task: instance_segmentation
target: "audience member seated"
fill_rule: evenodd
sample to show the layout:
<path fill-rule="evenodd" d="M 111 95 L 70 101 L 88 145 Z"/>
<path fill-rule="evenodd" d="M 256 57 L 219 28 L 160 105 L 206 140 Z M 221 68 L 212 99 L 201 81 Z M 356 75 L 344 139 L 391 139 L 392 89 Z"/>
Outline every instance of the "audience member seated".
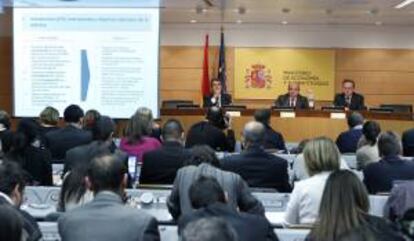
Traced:
<path fill-rule="evenodd" d="M 54 131 L 59 129 L 58 125 L 59 121 L 59 111 L 51 106 L 47 106 L 40 114 L 39 119 L 39 136 L 42 146 L 46 145 L 46 139 L 45 135 L 51 131 Z"/>
<path fill-rule="evenodd" d="M 60 190 L 59 201 L 58 200 L 57 211 L 60 212 L 66 212 L 72 210 L 89 202 L 93 200 L 93 194 L 87 187 L 85 179 L 87 175 L 87 169 L 78 167 L 73 169 L 64 176 L 62 186 Z"/>
<path fill-rule="evenodd" d="M 10 124 L 10 119 L 8 113 L 2 110 L 0 110 L 0 161 L 3 157 L 4 151 L 4 140 L 5 136 L 10 136 L 11 131 L 10 130 L 11 122 Z"/>
<path fill-rule="evenodd" d="M 414 128 L 404 132 L 402 138 L 403 148 L 403 152 L 404 156 L 407 156 L 414 157 Z"/>
<path fill-rule="evenodd" d="M 181 232 L 187 225 L 187 224 L 203 218 L 216 217 L 222 218 L 228 222 L 235 230 L 238 235 L 240 241 L 261 240 L 274 241 L 278 240 L 268 220 L 262 216 L 245 213 L 241 213 L 226 204 L 226 196 L 220 185 L 215 178 L 211 177 L 200 176 L 190 187 L 189 194 L 192 205 L 195 211 L 181 217 L 178 223 L 178 233 L 181 234 Z"/>
<path fill-rule="evenodd" d="M 304 109 L 308 109 L 309 105 L 308 98 L 304 96 L 300 95 L 300 83 L 296 82 L 290 82 L 288 85 L 288 93 L 278 96 L 277 100 L 275 102 L 275 106 L 281 108 L 285 108 Z"/>
<path fill-rule="evenodd" d="M 150 151 L 155 150 L 161 147 L 161 143 L 155 138 L 151 137 L 152 130 L 153 124 L 153 120 L 152 111 L 149 109 L 141 106 L 131 118 L 128 122 L 125 132 L 126 136 L 121 139 L 120 148 L 130 156 L 135 156 L 139 162 L 142 162 L 142 158 L 143 154 Z"/>
<path fill-rule="evenodd" d="M 219 169 L 219 161 L 216 156 L 214 150 L 207 146 L 194 146 L 191 151 L 191 156 L 185 164 L 188 165 L 179 170 L 175 179 L 173 188 L 167 202 L 167 206 L 170 213 L 174 219 L 178 219 L 180 215 L 189 213 L 192 211 L 192 207 L 189 196 L 189 191 L 191 184 L 201 176 L 210 176 L 216 178 L 228 196 L 228 205 L 235 208 L 239 208 L 240 211 L 247 212 L 255 214 L 264 215 L 264 209 L 262 205 L 251 193 L 247 185 L 241 177 L 234 173 L 223 171 Z"/>
<path fill-rule="evenodd" d="M 304 152 L 304 156 L 306 167 L 311 178 L 296 182 L 288 203 L 285 218 L 285 222 L 288 224 L 313 224 L 317 220 L 319 207 L 326 181 L 330 173 L 339 169 L 340 154 L 334 142 L 326 137 L 318 137 L 308 142 L 305 147 Z"/>
<path fill-rule="evenodd" d="M 336 143 L 341 153 L 354 153 L 356 152 L 358 143 L 362 135 L 363 135 L 362 130 L 364 122 L 364 118 L 361 114 L 357 112 L 354 112 L 348 116 L 347 119 L 347 123 L 349 127 L 349 130 L 341 133 L 336 139 Z"/>
<path fill-rule="evenodd" d="M 125 206 L 124 198 L 125 196 L 125 188 L 127 184 L 127 171 L 123 162 L 114 155 L 106 155 L 95 158 L 91 163 L 86 179 L 87 185 L 95 196 L 92 201 L 80 207 L 67 212 L 58 220 L 58 227 L 59 233 L 63 241 L 88 241 L 92 240 L 107 241 L 119 240 L 126 241 L 134 241 L 139 240 L 146 241 L 159 240 L 159 236 L 158 225 L 156 219 L 140 210 Z"/>
<path fill-rule="evenodd" d="M 21 210 L 20 207 L 23 201 L 23 197 L 24 191 L 26 185 L 25 176 L 23 172 L 19 166 L 15 163 L 11 162 L 5 162 L 0 165 L 0 205 L 6 205 L 13 208 L 17 210 L 22 219 L 23 223 L 23 234 L 22 240 L 35 241 L 41 240 L 42 236 L 41 232 L 34 218 L 30 216 L 27 212 Z M 5 223 L 0 222 L 0 227 Z M 4 217 L 1 214 L 0 217 Z"/>
<path fill-rule="evenodd" d="M 255 112 L 254 116 L 255 120 L 263 124 L 265 128 L 265 134 L 263 143 L 263 147 L 266 149 L 278 150 L 278 151 L 282 150 L 285 151 L 286 149 L 285 142 L 283 137 L 282 134 L 274 130 L 273 129 L 270 125 L 271 115 L 271 110 L 269 109 L 260 109 Z"/>
<path fill-rule="evenodd" d="M 113 135 L 115 131 L 115 125 L 113 121 L 110 117 L 106 116 L 102 116 L 96 120 L 94 124 L 91 128 L 93 135 L 94 140 L 90 143 L 85 145 L 78 146 L 67 151 L 64 166 L 64 173 L 71 170 L 73 168 L 80 166 L 87 167 L 92 159 L 96 156 L 103 153 L 110 153 L 118 155 L 123 160 L 125 160 L 125 165 L 127 161 L 127 155 L 119 150 L 113 143 Z"/>
<path fill-rule="evenodd" d="M 215 78 L 211 80 L 211 95 L 203 97 L 203 107 L 210 107 L 215 106 L 220 107 L 224 106 L 229 105 L 232 103 L 232 99 L 231 95 L 223 92 L 221 81 L 216 78 Z"/>
<path fill-rule="evenodd" d="M 400 156 L 402 153 L 402 147 L 398 135 L 390 131 L 387 131 L 379 136 L 378 144 L 379 152 L 381 159 L 380 161 L 367 165 L 363 171 L 364 177 L 364 182 L 370 194 L 374 194 L 384 192 L 390 192 L 394 181 L 403 180 L 414 180 L 414 162 L 403 160 Z"/>
<path fill-rule="evenodd" d="M 234 151 L 235 143 L 235 139 L 234 132 L 231 128 L 230 122 L 230 118 L 224 115 L 221 108 L 215 107 L 210 107 L 207 112 L 206 120 L 197 123 L 193 125 L 187 133 L 186 148 L 190 148 L 196 145 L 207 145 L 216 151 L 220 152 L 227 151 L 231 152 Z M 227 128 L 227 135 L 223 132 Z"/>
<path fill-rule="evenodd" d="M 370 163 L 376 162 L 380 160 L 378 149 L 377 141 L 378 137 L 381 132 L 380 126 L 377 122 L 373 121 L 367 121 L 363 126 L 362 130 L 363 134 L 359 142 L 360 147 L 358 149 L 356 153 L 357 169 L 361 170 Z"/>
<path fill-rule="evenodd" d="M 18 212 L 13 208 L 8 205 L 0 205 L 0 240 L 5 241 L 20 241 L 24 240 L 22 236 L 23 228 L 23 221 L 21 217 Z"/>
<path fill-rule="evenodd" d="M 33 186 L 41 185 L 42 186 L 53 186 L 52 169 L 52 160 L 50 151 L 38 146 L 39 142 L 38 135 L 38 124 L 32 119 L 24 118 L 19 123 L 16 132 L 12 136 L 12 142 L 10 150 L 5 155 L 6 160 L 18 163 L 29 175 L 29 184 Z"/>
<path fill-rule="evenodd" d="M 96 122 L 101 116 L 101 115 L 98 111 L 94 109 L 91 109 L 86 112 L 84 117 L 82 125 L 83 124 L 82 128 L 85 130 L 92 132 L 96 124 Z"/>
<path fill-rule="evenodd" d="M 385 241 L 402 241 L 404 240 L 392 224 L 381 218 L 374 216 L 368 214 L 369 210 L 369 200 L 367 190 L 356 175 L 349 171 L 341 171 L 332 172 L 327 181 L 323 194 L 319 211 L 319 219 L 311 231 L 306 240 L 309 241 L 332 240 L 345 241 L 364 241 L 368 240 Z"/>
<path fill-rule="evenodd" d="M 180 238 L 180 241 L 239 241 L 238 236 L 236 232 L 224 219 L 220 218 L 203 218 L 191 223 L 184 229 L 183 233 Z"/>
<path fill-rule="evenodd" d="M 66 124 L 64 128 L 48 132 L 45 137 L 46 141 L 46 145 L 50 150 L 52 154 L 52 158 L 54 162 L 58 163 L 62 163 L 65 157 L 67 151 L 77 146 L 78 146 L 90 143 L 92 140 L 92 135 L 89 131 L 82 130 L 82 123 L 84 114 L 82 109 L 76 105 L 70 105 L 65 109 L 64 114 L 64 120 Z"/>
<path fill-rule="evenodd" d="M 407 211 L 399 221 L 400 227 L 401 227 L 401 231 L 406 238 L 406 240 L 414 240 L 414 229 L 412 228 L 414 225 L 414 208 L 412 208 Z"/>
<path fill-rule="evenodd" d="M 307 143 L 308 141 L 309 143 L 309 139 L 302 139 L 304 140 L 300 141 L 298 145 L 290 150 L 290 154 L 300 154 L 302 153 L 304 148 Z"/>
<path fill-rule="evenodd" d="M 221 164 L 222 170 L 230 171 L 238 174 L 247 182 L 250 187 L 273 188 L 280 192 L 290 192 L 291 188 L 289 184 L 288 165 L 287 161 L 279 157 L 269 153 L 267 153 L 263 147 L 263 143 L 265 135 L 265 127 L 260 122 L 252 121 L 245 125 L 243 133 L 244 140 L 243 142 L 245 149 L 241 154 L 228 156 L 222 160 Z"/>
<path fill-rule="evenodd" d="M 347 110 L 363 110 L 365 107 L 364 101 L 364 97 L 361 95 L 355 92 L 355 83 L 354 81 L 349 79 L 345 79 L 342 83 L 342 90 L 343 92 L 339 94 L 336 94 L 333 105 L 339 107 L 344 107 L 346 111 Z"/>
<path fill-rule="evenodd" d="M 148 152 L 143 155 L 143 162 L 141 167 L 140 182 L 142 184 L 173 184 L 177 171 L 183 166 L 185 161 L 190 157 L 190 153 L 183 145 L 185 140 L 183 127 L 179 121 L 174 119 L 169 119 L 164 125 L 162 129 L 162 135 L 163 143 L 161 148 L 153 151 Z"/>

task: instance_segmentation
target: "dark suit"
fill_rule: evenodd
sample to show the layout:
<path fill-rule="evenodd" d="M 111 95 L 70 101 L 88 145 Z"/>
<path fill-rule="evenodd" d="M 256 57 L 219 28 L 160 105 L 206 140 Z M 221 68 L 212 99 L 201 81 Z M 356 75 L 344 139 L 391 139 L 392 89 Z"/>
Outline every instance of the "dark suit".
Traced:
<path fill-rule="evenodd" d="M 361 110 L 365 109 L 364 98 L 363 96 L 357 93 L 353 93 L 352 97 L 351 98 L 351 103 L 350 105 L 346 102 L 344 93 L 340 93 L 342 94 L 336 94 L 334 101 L 334 106 L 343 107 L 347 107 L 351 110 Z"/>
<path fill-rule="evenodd" d="M 220 95 L 220 101 L 216 100 L 216 101 L 214 104 L 211 100 L 213 96 L 214 95 L 204 96 L 203 99 L 203 107 L 206 107 L 219 106 L 219 101 L 221 104 L 221 106 L 230 105 L 232 102 L 232 98 L 230 94 L 229 94 L 224 93 Z"/>
<path fill-rule="evenodd" d="M 265 149 L 269 149 L 286 150 L 286 148 L 283 136 L 282 135 L 282 134 L 272 129 L 272 127 L 268 125 L 265 125 L 265 133 L 263 145 Z"/>
<path fill-rule="evenodd" d="M 65 126 L 65 128 L 49 132 L 45 136 L 46 141 L 46 145 L 50 150 L 52 154 L 52 159 L 55 161 L 62 162 L 65 157 L 67 151 L 77 146 L 78 146 L 90 143 L 92 140 L 92 134 L 89 132 L 75 127 L 71 125 Z"/>
<path fill-rule="evenodd" d="M 117 194 L 110 192 L 100 192 L 95 196 L 94 200 L 78 208 L 72 210 L 62 215 L 58 222 L 59 233 L 63 241 L 112 241 L 116 240 L 123 241 L 156 241 L 160 240 L 157 222 L 155 218 L 138 209 L 125 206 L 121 199 Z"/>
<path fill-rule="evenodd" d="M 190 152 L 183 147 L 179 142 L 164 142 L 162 147 L 156 150 L 148 152 L 143 155 L 143 161 L 141 169 L 140 180 L 140 184 L 173 184 L 177 171 L 183 166 L 185 160 L 187 160 L 190 156 Z"/>
<path fill-rule="evenodd" d="M 38 225 L 36 221 L 31 215 L 24 211 L 20 209 L 19 209 L 12 204 L 8 202 L 5 198 L 1 197 L 0 198 L 0 205 L 9 205 L 16 209 L 19 214 L 21 215 L 23 222 L 23 236 L 27 237 L 26 241 L 36 241 L 41 239 L 42 238 L 42 234 Z"/>
<path fill-rule="evenodd" d="M 193 210 L 191 204 L 189 197 L 189 190 L 192 183 L 202 175 L 216 178 L 223 189 L 228 195 L 228 205 L 235 208 L 239 207 L 240 211 L 247 212 L 254 214 L 264 215 L 264 209 L 260 201 L 259 201 L 253 196 L 244 180 L 238 175 L 234 173 L 224 171 L 205 163 L 203 163 L 198 166 L 187 166 L 180 169 L 177 173 L 171 193 L 167 201 L 167 207 L 174 219 L 178 219 L 179 215 L 189 213 Z"/>
<path fill-rule="evenodd" d="M 187 134 L 186 145 L 185 143 L 186 148 L 190 148 L 196 145 L 207 145 L 216 151 L 230 151 L 230 152 L 234 150 L 235 142 L 235 138 L 233 130 L 229 130 L 227 135 L 220 129 L 210 123 L 206 121 L 201 121 L 201 122 L 194 124 L 190 129 Z"/>
<path fill-rule="evenodd" d="M 345 132 L 343 132 L 338 136 L 336 140 L 336 144 L 341 153 L 355 153 L 357 149 L 357 145 L 359 140 L 363 134 L 362 132 L 362 128 L 353 128 Z"/>
<path fill-rule="evenodd" d="M 232 226 L 235 230 L 237 234 L 240 241 L 277 241 L 278 239 L 274 232 L 272 227 L 267 219 L 261 216 L 245 213 L 241 213 L 222 203 L 216 203 L 203 208 L 199 209 L 187 215 L 183 215 L 179 220 L 178 225 L 178 233 L 181 234 L 182 230 L 191 222 L 204 218 L 217 217 L 222 218 Z"/>
<path fill-rule="evenodd" d="M 307 97 L 300 95 L 299 94 L 296 98 L 296 105 L 293 107 L 296 109 L 308 109 L 309 107 L 309 105 Z M 289 94 L 283 94 L 285 95 L 280 95 L 275 102 L 275 106 L 278 107 L 290 107 L 290 98 Z"/>
<path fill-rule="evenodd" d="M 404 156 L 409 156 L 414 157 L 414 128 L 409 130 L 408 130 L 403 133 L 402 138 L 403 150 Z"/>
<path fill-rule="evenodd" d="M 394 181 L 399 180 L 414 180 L 414 161 L 409 161 L 403 160 L 397 156 L 390 156 L 382 158 L 379 162 L 372 163 L 366 166 L 363 171 L 364 177 L 364 182 L 370 194 L 374 194 L 380 192 L 390 192 Z"/>
<path fill-rule="evenodd" d="M 262 147 L 256 146 L 250 146 L 249 148 L 238 155 L 229 156 L 223 159 L 221 163 L 221 169 L 239 174 L 248 184 L 250 187 L 273 188 L 277 189 L 280 192 L 290 192 L 291 188 L 289 182 L 288 169 L 288 165 L 287 161 L 277 156 L 267 153 Z"/>

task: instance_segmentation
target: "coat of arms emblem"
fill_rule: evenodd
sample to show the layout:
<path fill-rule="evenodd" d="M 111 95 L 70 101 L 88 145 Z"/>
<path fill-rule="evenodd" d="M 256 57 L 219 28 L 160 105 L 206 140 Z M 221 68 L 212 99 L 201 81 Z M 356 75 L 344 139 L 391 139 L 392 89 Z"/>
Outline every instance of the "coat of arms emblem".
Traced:
<path fill-rule="evenodd" d="M 265 88 L 270 89 L 272 84 L 272 79 L 271 70 L 267 68 L 266 67 L 265 65 L 261 64 L 255 64 L 250 67 L 246 69 L 245 82 L 245 87 L 248 88 L 264 89 Z"/>

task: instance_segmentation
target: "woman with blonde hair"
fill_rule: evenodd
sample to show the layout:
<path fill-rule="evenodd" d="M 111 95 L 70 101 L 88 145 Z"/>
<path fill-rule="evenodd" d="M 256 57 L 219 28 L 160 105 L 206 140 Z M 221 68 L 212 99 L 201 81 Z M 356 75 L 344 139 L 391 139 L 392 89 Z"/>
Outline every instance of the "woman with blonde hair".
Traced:
<path fill-rule="evenodd" d="M 310 176 L 309 178 L 295 183 L 295 185 L 289 200 L 285 217 L 285 223 L 288 224 L 313 224 L 317 218 L 319 206 L 321 200 L 324 187 L 329 174 L 333 171 L 339 170 L 340 166 L 340 153 L 337 147 L 333 141 L 326 137 L 319 137 L 309 141 L 306 145 L 303 154 L 304 156 L 306 169 Z"/>

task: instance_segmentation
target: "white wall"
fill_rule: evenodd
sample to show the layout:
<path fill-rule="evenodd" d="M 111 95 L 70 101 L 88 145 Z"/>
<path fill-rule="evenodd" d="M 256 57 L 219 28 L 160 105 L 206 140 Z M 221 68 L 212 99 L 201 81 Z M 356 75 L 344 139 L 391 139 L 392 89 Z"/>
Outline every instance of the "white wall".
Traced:
<path fill-rule="evenodd" d="M 414 49 L 414 27 L 394 26 L 333 26 L 335 25 L 313 26 L 267 25 L 233 24 L 224 27 L 227 46 L 244 47 L 298 47 L 321 48 L 384 48 L 407 49 Z M 161 45 L 166 46 L 200 46 L 204 44 L 204 37 L 207 32 L 210 36 L 210 45 L 219 45 L 220 25 L 184 24 L 163 24 L 161 27 Z"/>

